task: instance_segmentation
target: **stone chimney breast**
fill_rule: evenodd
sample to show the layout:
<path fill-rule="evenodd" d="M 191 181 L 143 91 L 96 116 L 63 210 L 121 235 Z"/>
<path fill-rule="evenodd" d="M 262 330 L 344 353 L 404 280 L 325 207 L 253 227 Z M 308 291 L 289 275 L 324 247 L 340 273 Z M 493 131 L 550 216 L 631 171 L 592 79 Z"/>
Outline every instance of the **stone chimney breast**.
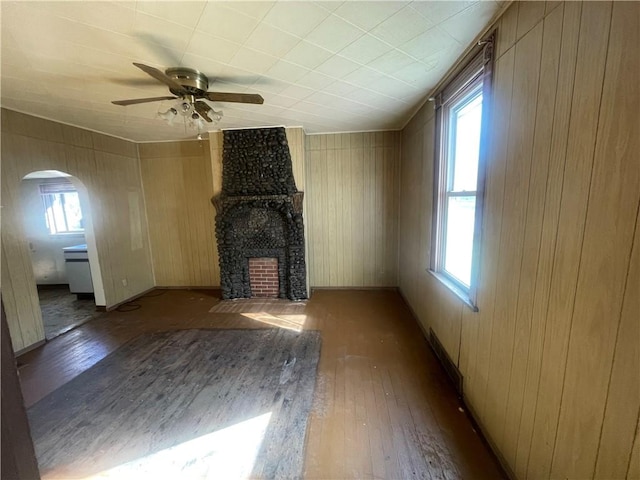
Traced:
<path fill-rule="evenodd" d="M 292 171 L 292 164 L 285 129 L 281 127 L 224 131 L 222 193 L 212 199 L 216 210 L 216 230 L 220 263 L 222 295 L 224 299 L 253 297 L 258 293 L 252 292 L 249 265 L 251 259 L 273 259 L 278 268 L 278 297 L 299 300 L 307 298 L 302 200 L 303 192 L 297 191 Z"/>

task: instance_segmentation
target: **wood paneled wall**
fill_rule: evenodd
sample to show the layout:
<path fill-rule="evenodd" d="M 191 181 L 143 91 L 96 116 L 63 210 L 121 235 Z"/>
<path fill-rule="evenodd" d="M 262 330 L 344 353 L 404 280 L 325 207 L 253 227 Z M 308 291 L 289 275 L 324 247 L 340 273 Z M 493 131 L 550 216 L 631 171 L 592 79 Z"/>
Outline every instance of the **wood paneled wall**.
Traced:
<path fill-rule="evenodd" d="M 208 141 L 191 141 L 148 143 L 139 144 L 140 161 L 146 202 L 155 280 L 157 286 L 203 287 L 220 285 L 218 252 L 215 234 L 215 209 L 211 202 L 212 197 L 220 193 L 222 186 L 222 156 L 223 134 L 219 131 L 209 133 Z M 292 159 L 294 176 L 299 190 L 304 190 L 304 131 L 300 128 L 286 128 Z"/>
<path fill-rule="evenodd" d="M 211 202 L 214 188 L 209 142 L 205 140 L 139 144 L 140 164 L 146 204 L 155 282 L 157 286 L 219 286 L 219 270 L 215 232 L 215 210 Z"/>
<path fill-rule="evenodd" d="M 613 479 L 640 478 L 638 420 L 640 413 L 640 158 L 640 58 L 636 49 L 640 43 L 640 4 L 636 2 L 514 2 L 499 21 L 490 148 L 488 163 L 477 313 L 472 312 L 427 272 L 430 244 L 434 122 L 432 106 L 427 103 L 403 131 L 400 219 L 400 288 L 422 323 L 433 328 L 464 375 L 464 396 L 515 479 L 584 478 Z"/>
<path fill-rule="evenodd" d="M 397 285 L 398 246 L 397 239 L 398 184 L 400 141 L 400 132 L 372 132 L 366 133 L 311 135 L 306 137 L 306 170 L 308 206 L 307 220 L 309 235 L 308 267 L 312 286 L 323 287 L 380 287 Z"/>
<path fill-rule="evenodd" d="M 298 190 L 304 192 L 303 201 L 303 216 L 305 240 L 306 264 L 306 283 L 308 295 L 311 295 L 310 287 L 309 250 L 310 246 L 309 229 L 309 198 L 307 190 L 308 185 L 306 167 L 306 143 L 304 130 L 299 127 L 287 127 L 286 131 L 292 162 L 292 169 L 295 183 Z"/>
<path fill-rule="evenodd" d="M 74 176 L 83 183 L 87 190 L 104 293 L 105 306 L 112 306 L 152 287 L 153 281 L 147 231 L 147 223 L 144 211 L 137 150 L 134 143 L 3 109 L 2 114 L 2 293 L 14 349 L 19 351 L 44 339 L 40 308 L 27 240 L 24 231 L 20 201 L 21 181 L 26 174 L 42 170 L 59 170 Z M 125 287 L 121 279 L 127 279 Z"/>
<path fill-rule="evenodd" d="M 388 132 L 305 136 L 302 128 L 286 128 L 297 189 L 305 192 L 304 205 L 308 285 L 313 286 L 397 286 L 397 223 L 400 132 Z M 208 155 L 193 142 L 140 144 L 142 173 L 148 213 L 156 283 L 160 285 L 183 286 L 219 286 L 219 267 L 214 232 L 215 211 L 209 199 L 220 192 L 222 185 L 222 132 L 210 132 Z M 179 221 L 186 225 L 196 222 L 200 225 L 193 228 L 183 227 L 184 233 L 168 233 Z M 187 216 L 180 213 L 191 210 Z M 211 225 L 203 230 L 201 225 Z"/>

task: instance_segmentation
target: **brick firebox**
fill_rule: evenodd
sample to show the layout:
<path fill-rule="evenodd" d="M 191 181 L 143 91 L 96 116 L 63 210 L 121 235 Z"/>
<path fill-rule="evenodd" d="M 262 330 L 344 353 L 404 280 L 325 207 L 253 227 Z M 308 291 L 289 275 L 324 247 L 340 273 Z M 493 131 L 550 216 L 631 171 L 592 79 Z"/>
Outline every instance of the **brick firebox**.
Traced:
<path fill-rule="evenodd" d="M 249 272 L 251 292 L 252 297 L 265 297 L 278 298 L 279 293 L 278 258 L 249 258 Z"/>

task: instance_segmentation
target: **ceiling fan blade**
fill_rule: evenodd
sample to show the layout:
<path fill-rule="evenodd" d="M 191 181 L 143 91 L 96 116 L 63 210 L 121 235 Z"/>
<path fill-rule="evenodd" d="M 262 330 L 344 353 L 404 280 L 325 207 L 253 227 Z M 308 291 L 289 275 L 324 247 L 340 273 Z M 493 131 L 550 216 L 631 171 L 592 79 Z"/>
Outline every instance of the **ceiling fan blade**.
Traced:
<path fill-rule="evenodd" d="M 149 75 L 168 86 L 171 90 L 171 91 L 177 95 L 186 95 L 187 93 L 181 85 L 169 77 L 163 72 L 153 67 L 138 63 L 133 62 L 133 65 L 139 68 Z"/>
<path fill-rule="evenodd" d="M 205 92 L 205 98 L 211 101 L 226 102 L 244 103 L 257 104 L 263 104 L 264 100 L 262 96 L 258 94 L 229 93 L 220 92 Z"/>
<path fill-rule="evenodd" d="M 202 101 L 197 101 L 194 103 L 194 107 L 197 112 L 205 121 L 209 122 L 213 122 L 213 120 L 212 119 L 208 117 L 208 112 L 213 109 L 209 106 L 209 105 Z"/>
<path fill-rule="evenodd" d="M 124 106 L 143 103 L 166 100 L 173 100 L 177 97 L 169 96 L 165 96 L 163 97 L 155 97 L 135 99 L 128 100 L 124 100 L 112 101 L 113 104 L 118 105 Z"/>

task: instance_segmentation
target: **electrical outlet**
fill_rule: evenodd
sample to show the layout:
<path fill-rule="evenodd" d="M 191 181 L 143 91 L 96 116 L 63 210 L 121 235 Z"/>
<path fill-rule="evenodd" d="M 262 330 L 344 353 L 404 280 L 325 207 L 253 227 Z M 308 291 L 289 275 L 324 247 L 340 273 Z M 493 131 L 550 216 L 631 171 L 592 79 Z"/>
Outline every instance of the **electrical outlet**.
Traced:
<path fill-rule="evenodd" d="M 128 284 L 128 282 L 126 278 L 124 279 L 122 279 L 122 284 L 125 288 Z"/>

